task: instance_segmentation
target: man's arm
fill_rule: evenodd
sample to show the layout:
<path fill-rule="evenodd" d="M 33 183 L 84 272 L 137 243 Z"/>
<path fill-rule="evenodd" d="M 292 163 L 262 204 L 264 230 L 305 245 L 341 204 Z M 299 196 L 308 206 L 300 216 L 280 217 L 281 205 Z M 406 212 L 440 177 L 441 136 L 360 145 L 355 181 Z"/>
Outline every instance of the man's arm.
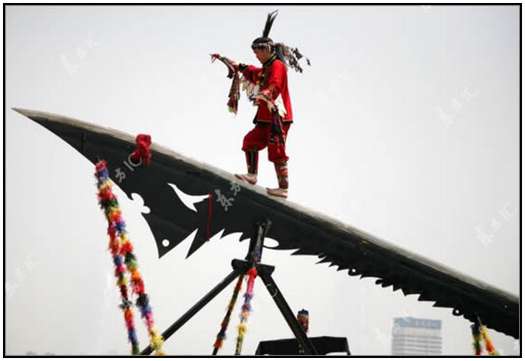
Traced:
<path fill-rule="evenodd" d="M 224 57 L 217 53 L 211 54 L 212 60 L 223 58 L 233 66 L 235 70 L 241 72 L 245 78 L 254 83 L 256 83 L 259 74 L 262 69 L 251 65 L 247 65 L 242 63 L 238 63 L 235 61 L 228 58 Z"/>
<path fill-rule="evenodd" d="M 253 65 L 238 64 L 238 68 L 246 79 L 255 84 L 258 79 L 258 76 L 262 70 L 262 68 L 259 68 Z"/>

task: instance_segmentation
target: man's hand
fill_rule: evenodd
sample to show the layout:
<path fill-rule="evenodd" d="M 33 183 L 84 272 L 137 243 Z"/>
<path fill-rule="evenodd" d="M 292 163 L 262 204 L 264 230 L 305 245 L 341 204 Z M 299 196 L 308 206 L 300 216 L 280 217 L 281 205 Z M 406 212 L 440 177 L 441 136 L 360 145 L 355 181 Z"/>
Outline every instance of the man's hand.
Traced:
<path fill-rule="evenodd" d="M 255 96 L 255 99 L 257 99 L 257 104 L 262 104 L 259 102 L 264 102 L 266 103 L 269 110 L 272 111 L 276 110 L 276 108 L 271 96 L 271 91 L 268 89 L 264 89 Z"/>
<path fill-rule="evenodd" d="M 239 64 L 235 61 L 224 57 L 224 59 L 226 59 L 229 61 L 236 71 L 240 70 L 239 69 Z M 212 63 L 213 62 L 217 59 L 221 58 L 222 56 L 218 53 L 214 53 L 210 55 L 212 59 Z"/>
<path fill-rule="evenodd" d="M 270 99 L 271 99 L 271 92 L 268 88 L 263 90 L 262 89 L 261 94 Z"/>

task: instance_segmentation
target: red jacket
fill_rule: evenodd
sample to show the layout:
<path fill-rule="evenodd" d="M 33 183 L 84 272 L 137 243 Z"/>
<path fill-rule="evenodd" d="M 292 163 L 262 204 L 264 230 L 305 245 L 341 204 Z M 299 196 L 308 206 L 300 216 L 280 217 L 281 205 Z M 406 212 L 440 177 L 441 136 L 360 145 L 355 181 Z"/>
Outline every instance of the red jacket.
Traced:
<path fill-rule="evenodd" d="M 261 68 L 256 67 L 252 65 L 247 66 L 242 72 L 243 76 L 248 80 L 256 84 L 260 84 L 260 91 L 267 89 L 271 90 L 272 98 L 274 101 L 280 94 L 286 110 L 286 114 L 283 118 L 283 122 L 292 122 L 293 118 L 290 96 L 288 91 L 287 72 L 286 65 L 278 59 L 274 59 L 276 60 L 270 61 Z M 272 118 L 271 113 L 268 109 L 266 103 L 259 102 L 257 113 L 255 119 L 256 121 L 265 122 L 271 122 Z M 265 70 L 267 74 L 264 76 Z"/>

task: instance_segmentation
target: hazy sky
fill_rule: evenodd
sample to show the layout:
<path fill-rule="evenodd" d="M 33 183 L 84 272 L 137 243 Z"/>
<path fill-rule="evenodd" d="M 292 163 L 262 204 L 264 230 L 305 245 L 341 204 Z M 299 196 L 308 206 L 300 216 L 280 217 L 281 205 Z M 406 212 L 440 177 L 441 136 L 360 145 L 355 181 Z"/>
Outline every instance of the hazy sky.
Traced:
<path fill-rule="evenodd" d="M 261 33 L 267 12 L 280 9 L 271 34 L 274 40 L 298 47 L 313 63 L 303 74 L 288 71 L 294 118 L 288 139 L 290 200 L 316 210 L 516 295 L 519 291 L 519 6 L 236 6 L 205 7 L 185 6 L 45 6 L 6 7 L 6 293 L 6 353 L 11 354 L 37 353 L 74 354 L 128 354 L 129 347 L 112 270 L 104 217 L 97 204 L 93 165 L 53 134 L 9 108 L 20 107 L 61 114 L 130 133 L 148 132 L 156 143 L 232 173 L 245 171 L 242 138 L 252 127 L 254 109 L 243 97 L 237 117 L 227 112 L 226 97 L 230 83 L 223 64 L 210 64 L 209 53 L 217 52 L 246 63 L 258 63 L 248 45 Z M 264 251 L 263 262 L 277 266 L 274 277 L 293 310 L 304 308 L 310 310 L 311 336 L 347 336 L 352 354 L 390 354 L 393 317 L 410 316 L 442 320 L 443 354 L 472 354 L 469 322 L 451 315 L 451 309 L 432 308 L 430 302 L 417 302 L 417 295 L 406 296 L 374 285 L 374 279 L 358 280 L 325 265 L 316 265 L 317 257 L 289 256 L 289 251 Z M 218 235 L 188 260 L 184 260 L 191 238 L 159 261 L 153 236 L 141 214 L 141 201 L 131 201 L 117 188 L 117 193 L 151 301 L 156 323 L 161 332 L 230 272 L 230 259 L 245 257 L 247 243 L 238 244 L 238 234 L 219 239 Z M 233 288 L 233 284 L 164 344 L 168 354 L 210 354 Z M 243 354 L 253 354 L 259 341 L 293 336 L 263 285 L 257 281 Z M 274 170 L 264 150 L 260 156 L 260 185 L 276 186 Z M 495 345 L 506 354 L 520 353 L 515 340 L 491 330 Z M 233 354 L 240 308 L 237 304 L 222 354 Z M 147 344 L 144 324 L 136 321 L 143 347 Z"/>

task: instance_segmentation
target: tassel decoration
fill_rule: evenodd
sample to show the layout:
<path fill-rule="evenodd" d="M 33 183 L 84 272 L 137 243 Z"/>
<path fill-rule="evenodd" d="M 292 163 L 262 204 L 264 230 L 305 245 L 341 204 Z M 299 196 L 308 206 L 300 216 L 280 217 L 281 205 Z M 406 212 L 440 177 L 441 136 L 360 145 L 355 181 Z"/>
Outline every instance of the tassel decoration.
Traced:
<path fill-rule="evenodd" d="M 252 310 L 251 305 L 251 301 L 253 297 L 253 290 L 255 279 L 257 275 L 257 271 L 255 267 L 252 267 L 247 273 L 248 277 L 247 284 L 247 289 L 244 295 L 244 303 L 241 309 L 240 317 L 241 321 L 238 327 L 238 335 L 236 345 L 235 355 L 239 355 L 241 354 L 244 337 L 247 331 L 247 327 L 246 323 L 249 315 Z"/>
<path fill-rule="evenodd" d="M 232 83 L 228 95 L 228 100 L 227 105 L 230 112 L 237 114 L 238 108 L 238 103 L 240 96 L 240 92 L 241 82 L 238 69 L 234 65 L 233 61 L 216 53 L 214 54 L 210 54 L 212 63 L 217 59 L 226 65 L 228 72 L 227 78 L 232 79 Z"/>
<path fill-rule="evenodd" d="M 228 305 L 226 314 L 221 324 L 221 328 L 217 336 L 216 340 L 214 344 L 214 349 L 213 354 L 216 355 L 219 349 L 222 348 L 224 339 L 226 338 L 226 331 L 228 327 L 231 315 L 237 299 L 241 288 L 244 275 L 240 275 L 234 289 L 232 296 Z"/>

